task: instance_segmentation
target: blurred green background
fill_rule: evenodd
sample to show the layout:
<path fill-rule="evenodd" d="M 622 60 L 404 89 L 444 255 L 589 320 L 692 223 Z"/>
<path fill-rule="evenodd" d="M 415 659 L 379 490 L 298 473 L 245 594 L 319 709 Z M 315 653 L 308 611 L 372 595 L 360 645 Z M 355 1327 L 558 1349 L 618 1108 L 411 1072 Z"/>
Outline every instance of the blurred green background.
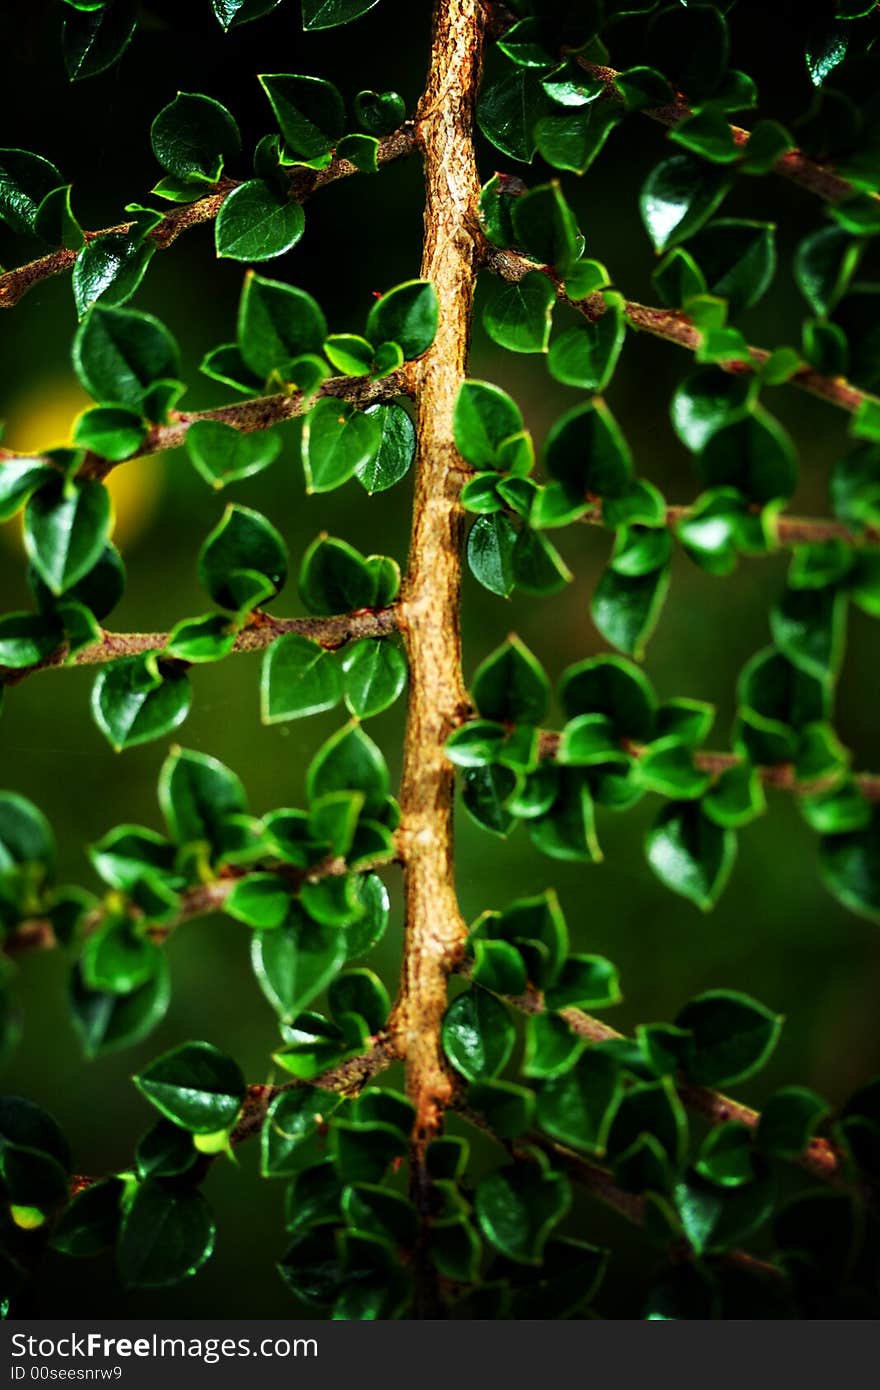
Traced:
<path fill-rule="evenodd" d="M 755 1104 L 775 1086 L 798 1081 L 839 1099 L 880 1067 L 880 935 L 830 899 L 818 880 L 814 838 L 787 797 L 773 794 L 768 817 L 743 832 L 731 885 L 709 918 L 661 887 L 643 861 L 642 839 L 659 803 L 651 796 L 625 816 L 600 819 L 603 865 L 565 866 L 537 855 L 522 829 L 505 844 L 458 817 L 458 883 L 465 917 L 553 884 L 560 893 L 576 948 L 607 954 L 620 966 L 626 1000 L 608 1019 L 623 1030 L 642 1020 L 667 1018 L 700 989 L 723 986 L 746 990 L 787 1017 L 782 1043 L 767 1070 L 741 1094 Z M 73 181 L 76 212 L 87 228 L 118 222 L 126 201 L 144 200 L 158 173 L 149 149 L 149 120 L 180 89 L 204 92 L 228 104 L 241 124 L 247 150 L 272 126 L 256 73 L 297 70 L 334 79 L 349 102 L 360 87 L 397 88 L 412 111 L 423 80 L 430 9 L 429 0 L 387 0 L 351 28 L 304 37 L 294 3 L 224 39 L 205 0 L 148 4 L 140 33 L 119 68 L 71 89 L 62 70 L 58 33 L 63 5 L 0 5 L 4 99 L 0 144 L 39 151 Z M 175 999 L 163 1026 L 141 1046 L 85 1064 L 65 1011 L 67 964 L 60 951 L 21 960 L 18 982 L 26 1032 L 2 1084 L 50 1108 L 71 1138 L 77 1170 L 94 1173 L 124 1166 L 151 1116 L 127 1078 L 149 1058 L 186 1038 L 206 1038 L 235 1055 L 252 1081 L 263 1080 L 277 1035 L 273 1015 L 250 974 L 246 929 L 215 917 L 190 924 L 169 942 Z M 56 827 L 62 878 L 98 887 L 82 848 L 121 820 L 159 826 L 154 785 L 167 747 L 157 744 L 116 756 L 89 717 L 89 671 L 41 673 L 9 693 L 0 724 L 0 783 L 36 801 Z M 110 1259 L 80 1265 L 51 1259 L 26 1311 L 36 1316 L 282 1316 L 293 1308 L 271 1265 L 283 1249 L 282 1186 L 259 1181 L 254 1145 L 247 1145 L 237 1166 L 217 1163 L 207 1182 L 220 1224 L 216 1256 L 198 1277 L 177 1290 L 126 1296 L 116 1286 Z M 326 188 L 307 208 L 306 236 L 295 250 L 261 270 L 316 294 L 334 331 L 360 331 L 373 293 L 419 273 L 422 172 L 412 161 Z M 195 553 L 228 499 L 211 494 L 179 451 L 124 465 L 111 476 L 129 588 L 109 624 L 119 630 L 160 630 L 211 607 L 196 579 Z M 671 592 L 645 664 L 661 696 L 692 695 L 718 705 L 712 746 L 726 747 L 738 670 L 769 639 L 767 609 L 782 585 L 786 557 L 747 563 L 723 584 L 677 556 Z M 184 745 L 217 755 L 243 776 L 256 812 L 301 802 L 305 765 L 338 716 L 263 729 L 258 714 L 259 658 L 241 656 L 194 673 L 195 706 L 179 737 Z M 25 450 L 63 442 L 84 399 L 68 363 L 76 323 L 69 277 L 38 287 L 0 321 L 0 409 L 8 445 Z M 412 480 L 370 499 L 354 480 L 329 497 L 305 498 L 294 424 L 283 454 L 265 475 L 229 488 L 229 497 L 262 510 L 287 537 L 293 577 L 275 612 L 302 613 L 294 582 L 300 556 L 319 529 L 405 562 Z M 465 673 L 515 627 L 556 679 L 566 665 L 606 648 L 589 619 L 589 597 L 609 551 L 610 537 L 586 526 L 555 534 L 576 578 L 562 597 L 503 602 L 464 579 Z M 204 226 L 156 257 L 134 304 L 162 317 L 182 343 L 190 409 L 222 403 L 230 394 L 197 373 L 202 354 L 232 336 L 244 267 L 214 257 L 212 229 Z M 605 262 L 623 293 L 652 302 L 652 251 L 636 212 L 639 184 L 663 150 L 663 129 L 635 119 L 613 135 L 595 168 L 565 188 L 582 221 L 590 254 Z M 632 445 L 638 470 L 678 503 L 697 492 L 689 458 L 668 424 L 668 401 L 689 362 L 675 346 L 630 335 L 608 398 Z M 809 196 L 777 179 L 740 180 L 724 213 L 777 221 L 781 268 L 771 292 L 741 323 L 751 341 L 767 346 L 799 342 L 802 308 L 790 277 L 790 249 L 822 213 Z M 847 446 L 845 415 L 784 387 L 767 400 L 799 442 L 803 472 L 793 511 L 826 513 L 828 472 Z M 876 710 L 878 637 L 868 618 L 853 612 L 839 702 L 838 728 L 860 768 L 880 766 Z M 516 396 L 537 439 L 579 395 L 551 381 L 542 360 L 500 353 L 476 325 L 470 375 L 496 380 Z M 757 76 L 764 90 L 786 6 L 747 8 L 733 60 Z M 632 1279 L 641 1238 L 593 1203 L 582 1212 L 580 1233 L 624 1248 L 608 1297 Z M 0 589 L 3 612 L 29 606 L 17 521 L 0 528 Z M 804 100 L 803 82 L 782 66 L 766 113 L 788 117 Z M 403 712 L 402 704 L 370 725 L 397 775 Z M 390 870 L 394 922 L 376 960 L 392 982 L 402 933 L 398 884 Z M 482 145 L 481 176 L 499 167 L 540 182 L 546 170 L 525 171 Z M 40 252 L 9 237 L 0 241 L 0 264 L 15 265 Z"/>

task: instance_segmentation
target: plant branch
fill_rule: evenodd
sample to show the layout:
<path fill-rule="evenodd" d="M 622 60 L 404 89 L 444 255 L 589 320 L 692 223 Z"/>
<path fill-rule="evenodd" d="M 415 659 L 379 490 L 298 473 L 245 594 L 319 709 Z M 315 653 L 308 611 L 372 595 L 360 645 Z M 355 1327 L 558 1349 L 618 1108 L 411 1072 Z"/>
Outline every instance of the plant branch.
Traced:
<path fill-rule="evenodd" d="M 167 212 L 148 235 L 158 249 L 168 249 L 186 229 L 214 220 L 226 198 L 239 184 L 238 180 L 222 179 L 213 193 Z M 34 286 L 73 267 L 78 252 L 65 248 L 60 248 L 45 256 L 0 275 L 0 308 L 12 308 Z M 318 171 L 298 167 L 291 171 L 289 179 L 289 199 L 303 204 L 317 189 L 359 172 L 351 161 L 335 156 L 327 169 Z M 408 122 L 380 141 L 377 153 L 378 164 L 382 166 L 411 153 L 415 147 L 415 136 L 412 123 Z M 85 231 L 86 244 L 107 235 L 128 233 L 134 224 L 127 222 L 95 231 Z"/>
<path fill-rule="evenodd" d="M 734 1120 L 755 1133 L 760 1121 L 760 1112 L 709 1088 L 678 1078 L 676 1084 L 681 1101 L 690 1109 L 702 1115 L 714 1125 Z M 813 1138 L 798 1161 L 811 1175 L 825 1181 L 840 1178 L 843 1170 L 842 1157 L 827 1139 Z M 569 1007 L 558 1011 L 559 1015 L 577 1035 L 592 1044 L 623 1040 L 624 1035 L 601 1021 L 577 1008 Z M 510 1002 L 523 1012 L 532 1015 L 545 1013 L 546 1007 L 542 992 L 530 985 L 523 995 L 510 998 Z"/>
<path fill-rule="evenodd" d="M 271 646 L 280 636 L 293 633 L 311 638 L 327 650 L 335 650 L 349 642 L 365 638 L 383 638 L 398 630 L 400 623 L 397 606 L 374 610 L 361 610 L 342 615 L 326 617 L 280 618 L 258 610 L 251 614 L 249 623 L 236 635 L 231 651 L 237 653 L 259 651 Z M 0 666 L 0 687 L 17 685 L 29 676 L 40 671 L 62 667 L 99 665 L 124 657 L 165 650 L 171 633 L 122 633 L 103 631 L 100 639 L 70 655 L 65 643 L 42 662 L 26 668 L 9 668 Z"/>
<path fill-rule="evenodd" d="M 820 543 L 838 539 L 852 546 L 880 546 L 880 527 L 867 527 L 862 531 L 856 532 L 844 523 L 831 518 L 807 518 L 781 514 L 773 520 L 774 539 L 782 546 L 791 546 Z M 674 531 L 693 514 L 693 507 L 685 505 L 671 505 L 665 509 L 665 526 Z M 600 505 L 578 518 L 582 523 L 602 527 L 607 525 L 603 519 Z"/>
<path fill-rule="evenodd" d="M 157 944 L 162 945 L 178 927 L 197 918 L 222 911 L 235 886 L 250 875 L 246 869 L 232 868 L 213 880 L 190 887 L 181 893 L 178 910 L 170 921 L 146 923 L 146 935 Z M 283 864 L 274 871 L 293 891 L 302 885 L 354 872 L 360 874 L 371 872 L 393 861 L 384 855 L 361 861 L 354 870 L 342 856 L 333 856 L 304 869 Z M 31 918 L 20 922 L 9 932 L 1 948 L 5 954 L 12 957 L 32 951 L 58 948 L 60 944 L 51 922 L 45 918 Z M 79 943 L 99 929 L 107 909 L 100 903 L 84 917 L 77 939 Z"/>
<path fill-rule="evenodd" d="M 799 795 L 815 794 L 832 790 L 839 785 L 840 778 L 834 774 L 809 781 L 798 780 L 793 763 L 782 763 L 756 768 L 763 785 L 772 789 L 792 792 Z M 718 775 L 747 761 L 743 756 L 736 753 L 711 750 L 694 750 L 694 763 L 699 770 Z M 864 772 L 855 774 L 855 780 L 865 798 L 872 802 L 880 802 L 880 774 Z M 559 746 L 560 734 L 554 731 L 540 731 L 539 754 L 544 758 L 554 758 Z M 643 745 L 627 744 L 627 750 L 638 758 L 645 750 Z"/>
<path fill-rule="evenodd" d="M 836 172 L 833 167 L 794 148 L 779 157 L 772 171 L 828 202 L 838 202 L 852 196 L 858 191 L 853 184 Z M 667 127 L 674 127 L 690 117 L 694 109 L 680 92 L 674 101 L 661 107 L 644 109 L 639 113 Z M 616 84 L 619 72 L 611 67 L 594 63 L 575 54 L 581 68 L 604 85 L 606 98 L 622 105 L 624 98 Z M 520 17 L 498 0 L 488 0 L 490 11 L 489 34 L 494 39 L 501 38 Z M 736 146 L 742 153 L 746 153 L 751 134 L 747 129 L 731 124 L 730 129 Z"/>
<path fill-rule="evenodd" d="M 318 398 L 327 397 L 344 399 L 358 408 L 410 394 L 407 372 L 402 369 L 382 378 L 340 376 L 329 378 L 314 392 L 307 395 L 297 391 L 255 398 L 198 412 L 171 411 L 169 424 L 151 426 L 143 442 L 132 459 L 181 447 L 190 427 L 202 420 L 218 421 L 247 433 L 265 430 L 305 413 Z M 104 479 L 118 464 L 89 452 L 79 471 L 79 477 Z"/>
<path fill-rule="evenodd" d="M 463 513 L 459 500 L 461 463 L 453 442 L 452 419 L 455 398 L 465 373 L 475 281 L 481 246 L 476 214 L 479 186 L 473 143 L 474 108 L 481 72 L 484 13 L 481 0 L 435 0 L 430 71 L 416 117 L 417 140 L 424 159 L 426 188 L 425 233 L 421 274 L 436 288 L 440 312 L 436 341 L 415 368 L 418 449 L 409 566 L 401 603 L 402 625 L 409 663 L 410 687 L 401 793 L 405 899 L 405 937 L 400 992 L 389 1027 L 407 1053 L 407 1090 L 416 1109 L 412 1171 L 413 1193 L 423 1217 L 427 1214 L 428 1181 L 423 1162 L 426 1144 L 441 1129 L 443 1108 L 452 1100 L 454 1084 L 440 1044 L 440 1024 L 447 1005 L 447 975 L 462 957 L 466 932 L 456 897 L 452 856 L 453 771 L 443 752 L 446 739 L 469 707 L 461 673 L 459 610 Z"/>
<path fill-rule="evenodd" d="M 597 322 L 609 307 L 600 291 L 575 302 L 566 295 L 563 283 L 550 267 L 538 265 L 516 252 L 497 248 L 485 243 L 484 265 L 508 283 L 517 283 L 529 272 L 540 270 L 553 282 L 559 299 L 580 313 L 590 322 Z M 631 327 L 695 352 L 702 342 L 702 333 L 683 311 L 644 305 L 625 299 L 622 311 Z M 804 364 L 788 379 L 790 383 L 849 413 L 856 413 L 865 402 L 877 400 L 872 394 L 855 386 L 844 378 L 825 376 Z M 750 361 L 733 360 L 716 363 L 722 370 L 734 375 L 753 373 L 761 368 L 772 354 L 766 349 L 749 346 Z"/>

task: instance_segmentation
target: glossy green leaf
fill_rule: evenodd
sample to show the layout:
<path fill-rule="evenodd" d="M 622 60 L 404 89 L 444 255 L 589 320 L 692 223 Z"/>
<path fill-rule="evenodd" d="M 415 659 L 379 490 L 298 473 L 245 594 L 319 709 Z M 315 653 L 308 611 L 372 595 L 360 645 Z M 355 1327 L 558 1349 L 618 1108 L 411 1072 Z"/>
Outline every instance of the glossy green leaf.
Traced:
<path fill-rule="evenodd" d="M 117 1248 L 117 1262 L 120 1276 L 125 1288 L 162 1288 L 195 1275 L 213 1253 L 215 1234 L 215 1224 L 206 1200 L 199 1191 L 176 1190 L 154 1178 L 139 1185 L 124 1215 Z"/>
<path fill-rule="evenodd" d="M 727 883 L 736 855 L 736 836 L 732 830 L 721 827 L 704 815 L 698 804 L 691 802 L 677 802 L 664 807 L 647 837 L 646 850 L 649 864 L 661 881 L 674 891 L 688 898 L 704 911 L 711 910 Z"/>
<path fill-rule="evenodd" d="M 685 1047 L 684 1064 L 688 1077 L 698 1084 L 715 1087 L 728 1085 L 745 1079 L 763 1066 L 776 1047 L 784 1020 L 748 996 L 734 991 L 709 990 L 690 1001 L 676 1016 L 675 1024 L 691 1033 Z"/>
<path fill-rule="evenodd" d="M 204 1042 L 192 1042 L 179 1045 L 162 1055 L 134 1077 L 135 1086 L 169 1120 L 194 1134 L 209 1134 L 230 1126 L 237 1116 L 245 1095 L 245 1081 L 237 1064 L 211 1044 Z"/>
<path fill-rule="evenodd" d="M 439 308 L 435 289 L 428 281 L 414 280 L 398 285 L 384 294 L 371 306 L 366 325 L 366 337 L 376 346 L 389 341 L 398 343 L 407 361 L 418 357 L 431 346 L 437 331 Z"/>
<path fill-rule="evenodd" d="M 357 410 L 348 403 L 327 397 L 318 401 L 307 414 L 302 431 L 302 459 L 308 493 L 326 492 L 340 486 L 357 472 L 366 469 L 378 452 L 380 441 L 379 423 L 374 417 Z"/>
<path fill-rule="evenodd" d="M 284 584 L 287 576 L 287 550 L 282 537 L 266 518 L 254 511 L 238 504 L 229 504 L 220 521 L 201 546 L 198 561 L 199 579 L 212 598 L 222 607 L 236 611 L 266 602 L 277 594 Z"/>
<path fill-rule="evenodd" d="M 333 708 L 341 698 L 342 686 L 338 669 L 331 656 L 315 641 L 294 632 L 280 638 L 268 648 L 263 662 L 261 682 L 262 721 L 269 724 L 314 714 Z"/>
<path fill-rule="evenodd" d="M 474 1210 L 482 1232 L 494 1248 L 509 1259 L 519 1263 L 538 1264 L 547 1238 L 555 1225 L 565 1216 L 571 1201 L 570 1187 L 564 1175 L 524 1164 L 499 1169 L 481 1180 L 474 1198 Z"/>
<path fill-rule="evenodd" d="M 347 647 L 342 657 L 343 685 L 346 704 L 353 715 L 361 719 L 371 717 L 387 708 L 397 700 L 406 685 L 407 675 L 406 659 L 401 649 L 390 642 L 371 639 L 363 639 Z"/>
<path fill-rule="evenodd" d="M 442 1039 L 444 1049 L 451 1062 L 461 1074 L 471 1081 L 496 1076 L 501 1072 L 509 1059 L 515 1040 L 515 1031 L 507 1010 L 493 995 L 478 987 L 473 987 L 457 997 L 447 1010 L 443 1020 Z"/>
<path fill-rule="evenodd" d="M 654 167 L 643 186 L 640 202 L 642 218 L 656 251 L 663 251 L 687 239 L 708 220 L 726 195 L 730 184 L 730 176 L 724 168 L 686 154 L 672 156 Z"/>
<path fill-rule="evenodd" d="M 292 249 L 301 239 L 305 226 L 305 213 L 298 202 L 278 196 L 273 188 L 262 179 L 251 179 L 237 187 L 223 200 L 215 225 L 215 244 L 218 257 L 253 263 L 270 260 Z"/>
<path fill-rule="evenodd" d="M 386 490 L 402 479 L 408 472 L 414 459 L 416 443 L 415 428 L 411 417 L 401 404 L 392 403 L 370 405 L 363 414 L 378 425 L 378 444 L 366 460 L 355 468 L 355 475 L 369 495 Z"/>
<path fill-rule="evenodd" d="M 519 282 L 507 285 L 488 303 L 483 313 L 483 325 L 489 337 L 500 346 L 517 353 L 541 353 L 546 351 L 549 340 L 552 312 L 556 297 L 552 282 L 541 271 L 535 270 L 527 273 Z"/>
<path fill-rule="evenodd" d="M 43 487 L 30 498 L 25 511 L 25 546 L 31 562 L 52 593 L 58 595 L 70 589 L 90 571 L 103 553 L 112 522 L 111 502 L 106 488 L 99 482 L 84 481 L 52 484 Z"/>
<path fill-rule="evenodd" d="M 137 27 L 138 11 L 136 0 L 111 0 L 99 9 L 77 12 L 65 18 L 62 30 L 62 45 L 65 67 L 71 81 L 81 80 L 99 74 L 116 63 L 129 44 Z"/>
<path fill-rule="evenodd" d="M 538 724 L 545 714 L 550 692 L 549 681 L 541 665 L 517 636 L 513 634 L 480 665 L 472 681 L 473 696 L 482 717 L 504 723 L 524 722 Z"/>
<path fill-rule="evenodd" d="M 262 380 L 275 373 L 283 380 L 296 380 L 295 364 L 303 355 L 320 353 L 327 335 L 326 320 L 317 302 L 306 292 L 284 283 L 267 279 L 250 272 L 246 277 L 238 314 L 237 340 L 245 365 Z"/>
<path fill-rule="evenodd" d="M 77 331 L 73 348 L 74 369 L 83 387 L 100 403 L 117 404 L 139 407 L 150 387 L 162 379 L 178 378 L 180 371 L 180 361 L 176 344 L 166 328 L 151 315 L 130 309 L 107 307 L 97 303 L 91 310 Z"/>

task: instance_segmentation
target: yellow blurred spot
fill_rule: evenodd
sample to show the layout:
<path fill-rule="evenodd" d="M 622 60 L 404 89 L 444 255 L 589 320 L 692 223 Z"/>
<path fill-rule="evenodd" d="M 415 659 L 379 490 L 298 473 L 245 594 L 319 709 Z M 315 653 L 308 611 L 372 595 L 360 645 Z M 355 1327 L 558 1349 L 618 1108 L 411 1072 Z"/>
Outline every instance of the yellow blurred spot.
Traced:
<path fill-rule="evenodd" d="M 38 384 L 12 401 L 4 412 L 6 427 L 2 442 L 5 448 L 30 453 L 70 445 L 75 417 L 95 403 L 68 378 L 49 379 Z M 112 539 L 124 554 L 125 547 L 147 529 L 154 515 L 161 491 L 162 465 L 157 455 L 141 459 L 133 459 L 114 468 L 106 481 L 113 503 L 115 522 Z M 16 545 L 20 544 L 20 527 L 0 525 L 0 537 Z"/>
<path fill-rule="evenodd" d="M 45 1224 L 46 1218 L 44 1213 L 36 1207 L 14 1205 L 10 1205 L 10 1214 L 14 1224 L 23 1230 L 34 1230 Z"/>

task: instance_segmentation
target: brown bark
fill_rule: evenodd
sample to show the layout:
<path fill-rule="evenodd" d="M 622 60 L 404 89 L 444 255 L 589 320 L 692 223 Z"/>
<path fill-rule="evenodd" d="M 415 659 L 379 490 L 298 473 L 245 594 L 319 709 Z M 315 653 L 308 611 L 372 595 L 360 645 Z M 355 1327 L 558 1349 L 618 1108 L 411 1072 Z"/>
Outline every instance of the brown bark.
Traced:
<path fill-rule="evenodd" d="M 422 275 L 434 284 L 441 309 L 435 344 L 416 366 L 413 385 L 417 403 L 418 455 L 409 569 L 401 604 L 402 626 L 409 660 L 410 692 L 401 795 L 406 914 L 401 992 L 391 1023 L 407 1056 L 407 1090 L 416 1108 L 414 1142 L 417 1165 L 429 1140 L 442 1128 L 442 1110 L 452 1099 L 453 1083 L 440 1045 L 439 1028 L 446 1005 L 448 974 L 461 958 L 466 932 L 455 893 L 452 851 L 453 771 L 443 752 L 446 738 L 469 708 L 461 674 L 459 604 L 463 513 L 458 500 L 462 465 L 453 441 L 452 418 L 455 399 L 465 371 L 475 279 L 480 247 L 476 210 L 479 186 L 472 139 L 473 116 L 482 58 L 483 12 L 480 0 L 441 0 L 435 5 L 430 76 L 417 113 L 417 139 L 424 156 L 426 187 L 425 234 Z"/>

